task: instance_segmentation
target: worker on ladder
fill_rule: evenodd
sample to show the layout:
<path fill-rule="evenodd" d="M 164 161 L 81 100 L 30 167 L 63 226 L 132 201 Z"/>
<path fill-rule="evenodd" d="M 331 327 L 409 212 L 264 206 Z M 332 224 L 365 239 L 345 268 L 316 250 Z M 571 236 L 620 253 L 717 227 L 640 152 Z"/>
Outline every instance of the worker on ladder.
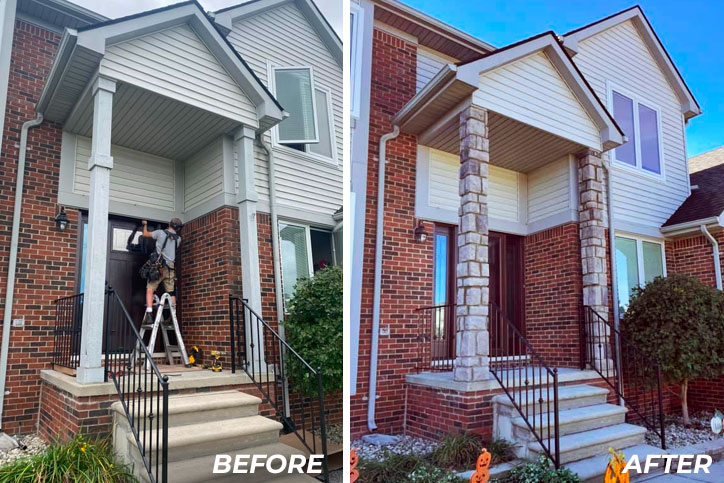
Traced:
<path fill-rule="evenodd" d="M 153 238 L 156 242 L 156 251 L 163 261 L 163 265 L 160 271 L 161 277 L 156 281 L 147 280 L 146 297 L 146 313 L 144 320 L 152 317 L 153 299 L 154 294 L 161 283 L 163 283 L 164 291 L 171 294 L 171 301 L 173 306 L 176 307 L 176 289 L 175 284 L 176 280 L 175 265 L 177 249 L 181 242 L 181 237 L 179 233 L 183 225 L 180 219 L 174 217 L 169 223 L 167 230 L 161 230 L 149 231 L 147 227 L 147 221 L 143 219 L 142 224 L 144 237 Z"/>

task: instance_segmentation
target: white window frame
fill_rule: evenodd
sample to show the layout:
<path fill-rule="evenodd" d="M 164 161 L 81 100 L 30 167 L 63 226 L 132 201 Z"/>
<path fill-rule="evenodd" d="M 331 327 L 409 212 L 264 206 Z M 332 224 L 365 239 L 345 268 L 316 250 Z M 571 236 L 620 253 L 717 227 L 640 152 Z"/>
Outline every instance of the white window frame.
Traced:
<path fill-rule="evenodd" d="M 327 99 L 327 107 L 329 123 L 329 132 L 331 145 L 332 157 L 328 157 L 309 151 L 310 144 L 304 144 L 304 149 L 303 153 L 313 159 L 330 165 L 338 166 L 336 135 L 334 124 L 332 100 L 332 90 L 324 86 L 314 86 L 314 91 L 318 90 L 323 91 Z M 279 146 L 285 149 L 299 153 L 299 151 L 280 143 Z M 316 124 L 319 124 L 318 119 Z"/>
<path fill-rule="evenodd" d="M 354 119 L 359 119 L 360 113 L 360 107 L 362 67 L 363 41 L 364 11 L 356 2 L 350 2 L 350 13 L 351 17 L 350 24 L 350 29 L 354 29 L 354 36 L 351 37 L 350 54 L 350 116 Z"/>
<path fill-rule="evenodd" d="M 301 70 L 305 69 L 309 71 L 312 90 L 314 91 L 316 85 L 313 66 L 309 65 L 280 65 L 268 63 L 268 73 L 269 85 L 274 96 L 276 97 L 276 71 L 281 70 Z M 284 144 L 306 144 L 319 142 L 319 131 L 316 101 L 316 97 L 314 92 L 312 92 L 312 100 L 315 135 L 315 140 L 311 141 L 307 140 L 285 140 Z M 276 145 L 281 145 L 279 138 L 278 125 L 275 125 L 272 130 L 272 137 Z"/>
<path fill-rule="evenodd" d="M 615 233 L 615 238 L 621 238 L 636 241 L 636 250 L 638 274 L 638 286 L 642 288 L 645 284 L 645 278 L 643 254 L 643 242 L 646 242 L 660 245 L 661 249 L 662 263 L 662 276 L 666 278 L 667 274 L 665 248 L 665 244 L 663 241 L 656 239 L 623 233 Z M 616 282 L 616 288 L 618 291 L 618 285 Z"/>
<path fill-rule="evenodd" d="M 611 158 L 614 162 L 615 167 L 638 175 L 642 175 L 660 181 L 665 181 L 665 156 L 662 135 L 662 119 L 660 107 L 655 103 L 633 93 L 612 83 L 607 82 L 607 102 L 610 114 L 613 116 L 613 91 L 632 100 L 634 132 L 635 136 L 634 150 L 636 166 L 633 166 L 623 161 L 616 159 L 616 150 L 615 148 L 610 151 Z M 656 112 L 657 120 L 657 136 L 659 155 L 660 173 L 655 173 L 647 170 L 642 167 L 640 126 L 639 121 L 639 103 Z"/>

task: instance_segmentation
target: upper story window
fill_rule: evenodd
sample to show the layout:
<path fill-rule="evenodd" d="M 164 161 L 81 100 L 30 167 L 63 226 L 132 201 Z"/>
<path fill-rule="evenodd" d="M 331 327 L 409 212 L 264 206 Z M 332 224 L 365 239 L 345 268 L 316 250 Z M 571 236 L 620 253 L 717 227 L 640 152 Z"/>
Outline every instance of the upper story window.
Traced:
<path fill-rule="evenodd" d="M 274 87 L 275 95 L 285 110 L 289 113 L 289 117 L 280 122 L 277 128 L 277 138 L 280 143 L 290 144 L 297 143 L 318 143 L 317 113 L 312 67 L 273 68 Z"/>
<path fill-rule="evenodd" d="M 663 169 L 661 146 L 661 131 L 660 110 L 646 102 L 638 99 L 634 96 L 625 94 L 614 88 L 610 92 L 610 105 L 612 106 L 614 118 L 624 132 L 628 139 L 627 143 L 614 149 L 613 158 L 619 163 L 630 166 L 655 175 L 662 175 Z"/>
<path fill-rule="evenodd" d="M 275 128 L 275 143 L 293 149 L 303 152 L 312 157 L 327 162 L 336 162 L 335 129 L 334 131 L 331 91 L 327 88 L 315 85 L 312 67 L 271 67 L 272 81 L 272 89 L 275 95 L 284 108 L 290 115 Z"/>
<path fill-rule="evenodd" d="M 362 55 L 362 51 L 363 11 L 356 2 L 351 2 L 350 5 L 350 100 L 350 115 L 355 119 L 359 117 L 360 113 L 360 98 Z"/>

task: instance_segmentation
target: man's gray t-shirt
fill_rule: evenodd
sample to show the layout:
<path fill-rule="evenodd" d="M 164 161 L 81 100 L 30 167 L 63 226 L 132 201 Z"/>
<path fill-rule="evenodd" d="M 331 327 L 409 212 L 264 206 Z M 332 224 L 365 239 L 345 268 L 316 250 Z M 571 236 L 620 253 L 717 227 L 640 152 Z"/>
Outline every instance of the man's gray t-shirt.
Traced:
<path fill-rule="evenodd" d="M 175 262 L 176 250 L 176 246 L 181 244 L 181 237 L 176 233 L 177 240 L 169 239 L 162 251 L 162 248 L 167 237 L 165 230 L 156 230 L 152 232 L 153 238 L 156 242 L 156 252 L 163 255 L 164 259 L 168 262 L 169 266 L 173 268 Z"/>

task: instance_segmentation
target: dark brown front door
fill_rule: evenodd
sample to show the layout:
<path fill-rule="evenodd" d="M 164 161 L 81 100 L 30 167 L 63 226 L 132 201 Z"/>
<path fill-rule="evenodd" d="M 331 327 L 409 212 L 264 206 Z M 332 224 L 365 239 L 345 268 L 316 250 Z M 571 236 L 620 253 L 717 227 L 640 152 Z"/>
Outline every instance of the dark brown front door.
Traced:
<path fill-rule="evenodd" d="M 146 260 L 146 256 L 141 253 L 129 252 L 126 248 L 128 238 L 140 224 L 140 220 L 116 217 L 109 217 L 108 228 L 108 238 L 106 276 L 106 282 L 115 289 L 137 327 L 141 324 L 145 309 L 145 288 L 146 282 L 139 276 L 139 269 Z M 77 281 L 78 279 L 78 292 L 85 292 L 84 260 L 86 256 L 87 224 L 87 218 L 84 214 L 82 227 L 79 234 L 79 259 Z M 155 229 L 155 225 L 149 224 L 149 230 Z M 140 229 L 135 236 L 140 237 Z"/>
<path fill-rule="evenodd" d="M 446 225 L 436 225 L 434 236 L 434 293 L 432 319 L 431 350 L 433 360 L 450 360 L 454 358 L 455 336 L 454 326 L 455 280 L 455 245 L 455 227 Z"/>
<path fill-rule="evenodd" d="M 509 319 L 521 334 L 525 335 L 525 325 L 523 271 L 523 237 L 495 232 L 490 232 L 489 237 L 489 266 L 490 276 L 489 283 L 491 304 L 495 304 L 503 316 Z M 515 355 L 513 349 L 503 342 L 499 328 L 506 328 L 506 323 L 491 323 L 491 335 L 493 343 L 493 356 L 504 355 Z M 493 318 L 496 314 L 490 313 Z"/>

